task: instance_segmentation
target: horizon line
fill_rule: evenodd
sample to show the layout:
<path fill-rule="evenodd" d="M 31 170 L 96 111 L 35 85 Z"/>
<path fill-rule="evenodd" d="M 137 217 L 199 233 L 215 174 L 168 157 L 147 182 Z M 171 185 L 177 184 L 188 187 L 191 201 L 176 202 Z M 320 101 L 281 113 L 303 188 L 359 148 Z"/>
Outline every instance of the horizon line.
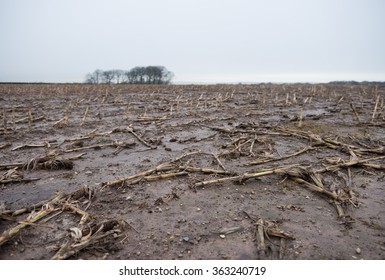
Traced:
<path fill-rule="evenodd" d="M 385 80 L 356 80 L 352 79 L 352 80 L 347 79 L 347 80 L 343 79 L 339 80 L 320 81 L 319 82 L 313 81 L 269 81 L 249 82 L 245 81 L 233 82 L 215 82 L 193 81 L 182 81 L 172 82 L 168 84 L 142 84 L 118 83 L 113 83 L 109 84 L 105 83 L 92 84 L 83 82 L 32 82 L 25 81 L 21 82 L 14 82 L 10 81 L 4 82 L 0 81 L 0 84 L 82 84 L 87 85 L 85 84 L 92 85 L 247 85 L 270 84 L 319 84 L 342 83 L 385 83 Z"/>

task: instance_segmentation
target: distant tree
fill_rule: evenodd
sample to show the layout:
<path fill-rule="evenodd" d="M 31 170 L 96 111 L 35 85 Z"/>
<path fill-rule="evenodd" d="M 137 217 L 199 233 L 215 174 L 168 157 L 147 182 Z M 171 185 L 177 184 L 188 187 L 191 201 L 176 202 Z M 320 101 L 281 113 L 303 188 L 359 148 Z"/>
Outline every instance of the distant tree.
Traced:
<path fill-rule="evenodd" d="M 129 83 L 146 84 L 169 84 L 171 81 L 174 75 L 172 72 L 168 71 L 165 67 L 161 66 L 149 66 L 145 67 L 136 67 L 127 72 L 126 73 L 127 79 Z"/>
<path fill-rule="evenodd" d="M 106 71 L 103 71 L 102 78 L 103 83 L 110 84 L 113 82 L 115 74 L 114 70 L 110 70 Z"/>
<path fill-rule="evenodd" d="M 173 72 L 169 71 L 163 66 L 153 66 L 141 67 L 137 66 L 128 71 L 118 70 L 119 69 L 104 71 L 100 70 L 96 70 L 92 73 L 86 75 L 86 83 L 90 83 L 95 84 L 102 83 L 109 84 L 114 83 L 119 84 L 119 83 L 142 84 L 169 84 L 174 76 Z"/>
<path fill-rule="evenodd" d="M 131 84 L 133 83 L 133 79 L 131 71 L 125 71 L 124 74 L 124 82 L 127 83 Z"/>
<path fill-rule="evenodd" d="M 86 76 L 85 83 L 92 84 L 96 84 L 96 81 L 94 77 L 91 73 L 88 73 Z"/>
<path fill-rule="evenodd" d="M 115 70 L 111 70 L 113 73 L 115 83 L 120 84 L 122 81 L 124 77 L 124 71 L 122 70 L 117 69 Z"/>
<path fill-rule="evenodd" d="M 136 84 L 144 84 L 145 82 L 144 76 L 145 74 L 144 67 L 135 67 L 129 72 L 132 72 L 133 78 L 134 76 L 133 83 Z"/>
<path fill-rule="evenodd" d="M 97 84 L 101 83 L 102 81 L 103 71 L 99 69 L 98 69 L 91 73 L 87 74 L 86 79 L 86 83 Z"/>
<path fill-rule="evenodd" d="M 147 83 L 150 84 L 160 84 L 162 79 L 162 71 L 161 67 L 155 66 L 149 66 L 145 68 L 146 78 Z"/>
<path fill-rule="evenodd" d="M 162 66 L 161 69 L 162 72 L 161 77 L 162 77 L 161 80 L 163 84 L 170 84 L 172 80 L 174 77 L 174 73 L 166 69 L 167 68 Z"/>

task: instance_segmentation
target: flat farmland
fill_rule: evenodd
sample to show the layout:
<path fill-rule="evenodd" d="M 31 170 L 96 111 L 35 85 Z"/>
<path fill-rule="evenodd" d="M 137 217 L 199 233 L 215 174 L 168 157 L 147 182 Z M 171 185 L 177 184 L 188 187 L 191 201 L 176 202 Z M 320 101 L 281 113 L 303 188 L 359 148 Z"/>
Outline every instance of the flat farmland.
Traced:
<path fill-rule="evenodd" d="M 163 85 L 0 84 L 0 259 L 297 259 L 385 259 L 385 87 L 376 86 L 345 86 L 328 84 L 252 85 Z"/>

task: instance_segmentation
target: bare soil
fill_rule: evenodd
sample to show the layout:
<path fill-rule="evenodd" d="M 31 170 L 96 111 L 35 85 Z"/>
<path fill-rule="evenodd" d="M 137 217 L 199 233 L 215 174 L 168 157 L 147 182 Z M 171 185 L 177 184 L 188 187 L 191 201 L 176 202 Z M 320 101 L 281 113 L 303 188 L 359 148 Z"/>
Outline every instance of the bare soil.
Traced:
<path fill-rule="evenodd" d="M 78 85 L 4 85 L 0 86 L 1 121 L 0 126 L 0 259 L 316 259 L 385 259 L 385 115 L 384 106 L 385 87 L 314 85 L 196 86 Z M 52 201 L 59 193 L 62 199 Z"/>

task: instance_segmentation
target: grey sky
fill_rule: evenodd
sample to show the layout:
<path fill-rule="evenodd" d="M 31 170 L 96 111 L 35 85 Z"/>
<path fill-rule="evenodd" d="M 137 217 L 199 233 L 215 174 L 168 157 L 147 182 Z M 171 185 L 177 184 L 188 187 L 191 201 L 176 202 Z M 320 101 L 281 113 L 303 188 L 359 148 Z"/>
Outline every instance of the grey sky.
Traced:
<path fill-rule="evenodd" d="M 174 83 L 189 82 L 278 82 L 346 80 L 385 80 L 385 1 L 377 0 L 272 0 L 268 1 L 250 0 L 194 0 L 189 1 L 177 0 L 107 0 L 0 0 L 0 82 L 82 82 L 87 73 L 97 69 L 130 69 L 135 66 L 162 65 L 175 73 Z"/>

